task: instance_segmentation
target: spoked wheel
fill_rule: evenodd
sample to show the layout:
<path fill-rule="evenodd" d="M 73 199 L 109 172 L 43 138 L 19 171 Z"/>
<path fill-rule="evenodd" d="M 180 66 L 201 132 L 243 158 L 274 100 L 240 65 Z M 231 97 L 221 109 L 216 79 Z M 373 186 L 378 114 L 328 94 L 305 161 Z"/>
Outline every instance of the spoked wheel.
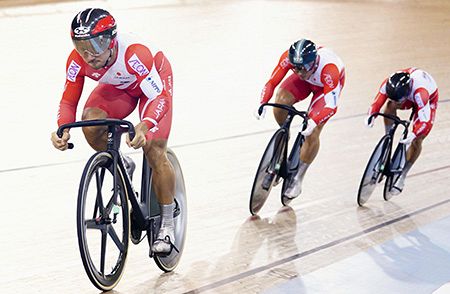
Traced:
<path fill-rule="evenodd" d="M 400 143 L 397 147 L 392 158 L 392 162 L 390 166 L 390 171 L 391 175 L 387 179 L 384 186 L 383 197 L 385 201 L 389 200 L 395 195 L 391 191 L 394 185 L 400 177 L 402 173 L 404 166 L 406 162 L 406 146 Z"/>
<path fill-rule="evenodd" d="M 165 256 L 156 254 L 154 256 L 155 262 L 159 268 L 165 272 L 169 272 L 174 270 L 178 264 L 181 257 L 185 242 L 187 222 L 187 206 L 185 185 L 181 167 L 176 156 L 172 150 L 168 149 L 167 154 L 168 158 L 174 169 L 175 175 L 175 195 L 174 195 L 176 207 L 174 213 L 175 242 L 173 243 L 179 252 L 173 249 L 170 254 Z M 158 229 L 160 224 L 155 224 Z"/>
<path fill-rule="evenodd" d="M 113 289 L 119 281 L 123 273 L 127 255 L 130 230 L 130 221 L 127 196 L 123 175 L 119 169 L 116 184 L 117 192 L 114 198 L 113 165 L 113 159 L 111 154 L 106 152 L 97 152 L 88 162 L 84 170 L 79 189 L 77 212 L 77 228 L 80 254 L 87 274 L 94 286 L 101 290 L 106 291 Z"/>
<path fill-rule="evenodd" d="M 284 129 L 279 129 L 273 136 L 269 142 L 263 155 L 257 170 L 253 184 L 251 193 L 249 206 L 250 212 L 253 215 L 257 214 L 265 203 L 273 185 L 274 181 L 281 166 L 283 160 L 285 144 L 285 136 L 287 135 Z M 270 173 L 269 170 L 272 165 L 276 169 Z"/>
<path fill-rule="evenodd" d="M 377 183 L 381 181 L 383 174 L 384 169 L 388 158 L 388 150 L 391 138 L 389 135 L 385 135 L 379 142 L 375 148 L 370 158 L 365 170 L 362 178 L 360 184 L 357 197 L 357 202 L 359 206 L 361 206 L 368 201 L 375 188 Z"/>

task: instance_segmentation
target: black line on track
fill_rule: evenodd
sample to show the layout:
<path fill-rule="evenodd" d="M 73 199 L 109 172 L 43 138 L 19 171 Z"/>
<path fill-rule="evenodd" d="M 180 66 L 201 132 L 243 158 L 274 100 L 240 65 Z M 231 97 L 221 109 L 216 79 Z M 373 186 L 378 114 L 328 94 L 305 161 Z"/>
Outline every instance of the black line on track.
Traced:
<path fill-rule="evenodd" d="M 450 203 L 450 199 L 448 199 L 420 209 L 415 211 L 376 225 L 334 241 L 319 246 L 273 262 L 263 266 L 252 269 L 206 285 L 182 294 L 190 294 L 199 293 L 226 285 L 248 277 L 286 263 L 290 262 L 332 247 L 348 241 L 365 235 L 390 225 L 401 221 L 410 217 L 435 208 L 445 204 Z"/>
<path fill-rule="evenodd" d="M 272 129 L 264 130 L 255 132 L 236 135 L 218 138 L 200 141 L 182 144 L 169 146 L 171 148 L 180 148 L 199 145 L 216 142 L 223 141 L 231 140 L 239 138 L 273 132 L 277 130 L 277 127 Z M 9 169 L 0 170 L 0 173 L 12 172 L 30 169 L 35 169 L 45 167 L 59 166 L 60 165 L 76 163 L 80 162 L 84 162 L 86 160 L 78 160 L 76 161 L 71 161 L 60 163 L 43 164 L 39 165 L 22 167 Z M 362 117 L 366 115 L 366 113 L 361 113 L 363 114 L 358 114 L 350 115 L 342 117 L 335 118 L 330 119 L 330 122 L 352 119 L 353 118 Z M 440 105 L 442 103 L 450 102 L 450 99 L 446 99 L 439 101 Z M 137 151 L 135 152 L 129 152 L 124 154 L 140 154 L 142 151 Z"/>

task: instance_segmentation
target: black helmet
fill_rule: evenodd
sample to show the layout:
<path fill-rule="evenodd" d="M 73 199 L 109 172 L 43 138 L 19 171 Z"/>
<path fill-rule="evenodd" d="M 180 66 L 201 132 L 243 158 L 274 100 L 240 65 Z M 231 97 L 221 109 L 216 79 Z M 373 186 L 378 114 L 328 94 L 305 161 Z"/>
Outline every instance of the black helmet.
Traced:
<path fill-rule="evenodd" d="M 409 73 L 405 72 L 396 72 L 389 77 L 387 82 L 386 85 L 386 93 L 389 99 L 398 102 L 402 101 L 404 97 L 408 95 L 410 91 L 410 81 L 411 81 Z"/>
<path fill-rule="evenodd" d="M 78 13 L 74 18 L 71 25 L 71 37 L 77 51 L 82 54 L 86 51 L 94 55 L 102 53 L 113 46 L 116 35 L 116 24 L 115 20 L 108 11 L 98 8 L 88 8 Z"/>
<path fill-rule="evenodd" d="M 304 39 L 300 39 L 302 40 L 297 41 L 293 44 L 291 46 L 289 50 L 289 60 L 292 65 L 299 69 L 304 69 L 307 71 L 311 70 L 313 66 L 317 56 L 317 52 L 316 45 L 312 41 Z"/>

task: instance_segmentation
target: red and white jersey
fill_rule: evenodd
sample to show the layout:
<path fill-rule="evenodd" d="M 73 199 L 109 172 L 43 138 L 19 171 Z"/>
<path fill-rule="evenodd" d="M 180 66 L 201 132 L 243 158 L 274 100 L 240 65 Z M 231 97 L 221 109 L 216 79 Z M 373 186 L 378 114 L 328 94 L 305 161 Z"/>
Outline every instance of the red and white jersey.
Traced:
<path fill-rule="evenodd" d="M 331 50 L 320 46 L 317 51 L 317 61 L 313 73 L 306 81 L 307 82 L 315 86 L 323 88 L 323 92 L 326 105 L 324 107 L 332 108 L 336 108 L 338 99 L 340 95 L 345 77 L 345 71 L 344 64 L 340 58 Z M 294 69 L 294 66 L 289 62 L 288 55 L 288 51 L 285 51 L 280 58 L 278 63 L 272 74 L 271 78 L 266 84 L 261 95 L 261 103 L 265 103 L 269 101 L 273 95 L 275 87 L 281 82 L 288 72 L 290 70 Z"/>
<path fill-rule="evenodd" d="M 132 96 L 137 98 L 145 94 L 148 100 L 142 114 L 141 121 L 149 122 L 148 126 L 151 127 L 157 124 L 167 111 L 170 103 L 158 103 L 158 108 L 150 106 L 150 102 L 159 97 L 166 97 L 173 94 L 166 92 L 166 88 L 159 74 L 164 69 L 164 63 L 166 59 L 162 51 L 155 48 L 150 49 L 146 46 L 134 41 L 128 35 L 121 35 L 117 37 L 117 57 L 113 64 L 97 70 L 89 66 L 81 57 L 76 50 L 72 51 L 67 61 L 66 68 L 67 71 L 64 92 L 62 97 L 58 114 L 58 125 L 75 122 L 76 108 L 82 92 L 85 76 L 100 83 L 113 85 L 118 89 L 122 89 Z"/>
<path fill-rule="evenodd" d="M 411 90 L 407 98 L 406 104 L 408 102 L 414 105 L 416 114 L 419 121 L 424 126 L 415 128 L 414 132 L 417 137 L 418 136 L 428 131 L 427 127 L 426 127 L 431 120 L 431 108 L 437 108 L 438 92 L 438 87 L 432 76 L 423 70 L 413 67 L 402 70 L 401 71 L 409 73 L 411 80 Z M 370 115 L 379 111 L 388 98 L 386 94 L 386 85 L 388 78 L 386 78 L 381 85 L 377 94 L 369 110 L 368 114 Z"/>

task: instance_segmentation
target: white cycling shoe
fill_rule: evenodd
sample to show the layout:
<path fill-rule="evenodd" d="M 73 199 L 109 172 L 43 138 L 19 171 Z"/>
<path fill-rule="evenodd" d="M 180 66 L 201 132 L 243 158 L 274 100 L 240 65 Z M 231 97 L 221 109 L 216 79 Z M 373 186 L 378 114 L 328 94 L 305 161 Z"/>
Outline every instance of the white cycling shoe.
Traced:
<path fill-rule="evenodd" d="M 400 176 L 396 182 L 390 190 L 389 192 L 393 195 L 398 195 L 403 191 L 405 184 L 405 179 L 406 177 L 402 175 L 403 176 Z"/>
<path fill-rule="evenodd" d="M 156 239 L 153 244 L 153 245 L 152 249 L 154 253 L 159 254 L 169 254 L 171 253 L 173 247 L 176 251 L 179 251 L 175 248 L 174 244 L 175 242 L 174 231 L 174 227 L 172 226 L 165 226 L 160 229 Z"/>
<path fill-rule="evenodd" d="M 302 190 L 302 177 L 300 174 L 300 172 L 298 172 L 292 179 L 290 182 L 288 187 L 284 193 L 284 196 L 289 197 L 287 198 L 293 199 L 297 197 L 301 194 Z"/>

